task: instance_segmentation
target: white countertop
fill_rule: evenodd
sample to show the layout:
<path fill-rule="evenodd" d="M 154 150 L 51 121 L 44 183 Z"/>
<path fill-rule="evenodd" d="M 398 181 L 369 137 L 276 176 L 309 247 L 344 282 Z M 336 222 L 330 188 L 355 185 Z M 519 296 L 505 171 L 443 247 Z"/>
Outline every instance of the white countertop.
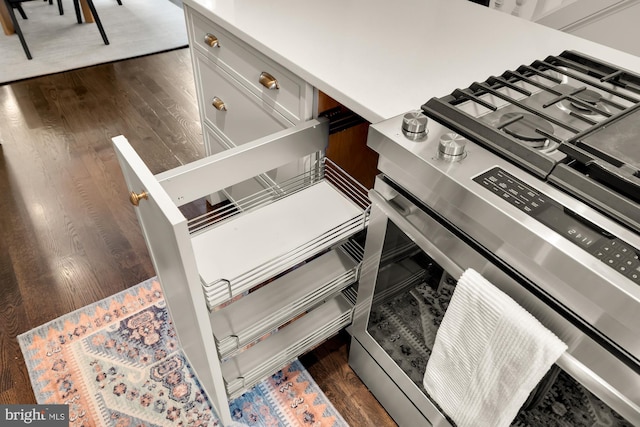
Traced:
<path fill-rule="evenodd" d="M 184 4 L 194 9 L 284 66 L 372 123 L 418 108 L 431 97 L 447 95 L 456 88 L 463 88 L 509 69 L 569 50 L 575 50 L 640 73 L 640 58 L 463 0 L 403 0 L 396 2 L 377 0 L 324 0 L 320 2 L 305 0 L 184 0 Z"/>

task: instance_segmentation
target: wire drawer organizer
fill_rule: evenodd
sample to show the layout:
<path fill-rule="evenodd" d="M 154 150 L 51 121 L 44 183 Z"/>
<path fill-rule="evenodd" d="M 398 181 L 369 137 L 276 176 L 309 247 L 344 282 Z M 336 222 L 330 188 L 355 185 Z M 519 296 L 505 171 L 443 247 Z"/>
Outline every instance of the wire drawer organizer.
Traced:
<path fill-rule="evenodd" d="M 356 245 L 350 241 L 317 257 L 313 263 L 305 263 L 289 273 L 278 278 L 266 286 L 211 314 L 211 323 L 220 358 L 229 358 L 235 356 L 244 348 L 269 333 L 276 330 L 291 320 L 311 310 L 321 302 L 327 300 L 357 281 L 362 254 L 352 256 L 347 246 Z"/>
<path fill-rule="evenodd" d="M 210 310 L 240 295 L 271 278 L 295 266 L 306 259 L 336 245 L 366 227 L 370 205 L 366 195 L 365 189 L 328 159 L 322 158 L 319 165 L 310 172 L 273 186 L 229 205 L 224 206 L 189 222 L 194 252 L 207 305 Z"/>

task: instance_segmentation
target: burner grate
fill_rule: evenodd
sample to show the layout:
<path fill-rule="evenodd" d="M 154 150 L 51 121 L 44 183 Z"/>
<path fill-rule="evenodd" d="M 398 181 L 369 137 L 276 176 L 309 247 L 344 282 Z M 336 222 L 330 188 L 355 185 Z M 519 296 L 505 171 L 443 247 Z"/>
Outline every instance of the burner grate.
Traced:
<path fill-rule="evenodd" d="M 569 51 L 565 51 L 559 56 L 550 56 L 546 59 L 545 63 L 551 63 L 573 69 L 581 73 L 594 77 L 602 82 L 607 82 L 640 95 L 640 76 L 610 64 L 608 64 L 580 53 Z"/>
<path fill-rule="evenodd" d="M 630 123 L 640 115 L 640 76 L 577 52 L 566 51 L 557 56 L 551 56 L 489 78 L 482 82 L 474 82 L 467 88 L 454 90 L 450 95 L 430 99 L 422 107 L 425 114 L 461 135 L 487 148 L 533 174 L 557 184 L 558 178 L 550 179 L 556 166 L 564 165 L 579 172 L 567 175 L 585 182 L 557 185 L 564 189 L 581 188 L 581 195 L 593 187 L 594 192 L 602 193 L 601 187 L 605 186 L 608 194 L 600 206 L 612 206 L 611 210 L 616 212 L 618 200 L 621 206 L 630 201 L 637 202 L 640 191 L 640 154 L 632 142 L 619 143 L 621 133 L 634 131 L 633 138 L 640 137 L 640 131 Z M 614 213 L 613 217 L 629 227 L 630 223 Z M 616 132 L 602 130 L 615 126 Z M 584 199 L 578 194 L 573 194 L 577 198 Z"/>

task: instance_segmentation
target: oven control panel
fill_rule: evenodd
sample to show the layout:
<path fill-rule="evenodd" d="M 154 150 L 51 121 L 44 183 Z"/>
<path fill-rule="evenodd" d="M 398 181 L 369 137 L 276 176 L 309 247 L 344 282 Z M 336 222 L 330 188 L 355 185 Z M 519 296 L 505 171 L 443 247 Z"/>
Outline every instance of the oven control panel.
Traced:
<path fill-rule="evenodd" d="M 474 180 L 526 214 L 539 221 L 585 250 L 605 264 L 618 271 L 636 283 L 640 284 L 640 267 L 639 250 L 582 218 L 533 189 L 500 168 L 496 167 L 474 178 Z"/>

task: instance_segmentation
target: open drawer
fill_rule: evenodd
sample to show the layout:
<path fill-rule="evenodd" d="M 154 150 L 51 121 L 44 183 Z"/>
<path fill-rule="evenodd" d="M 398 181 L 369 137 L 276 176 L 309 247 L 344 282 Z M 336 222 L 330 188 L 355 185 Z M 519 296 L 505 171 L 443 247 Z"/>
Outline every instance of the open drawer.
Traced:
<path fill-rule="evenodd" d="M 321 159 L 319 165 L 310 173 L 297 177 L 290 181 L 269 188 L 230 206 L 226 205 L 190 222 L 193 231 L 191 240 L 207 306 L 211 309 L 236 297 L 269 279 L 295 266 L 306 259 L 337 244 L 365 227 L 368 206 L 364 197 L 353 200 L 338 189 L 345 188 L 353 193 L 354 183 L 346 180 L 328 159 Z"/>
<path fill-rule="evenodd" d="M 352 319 L 353 306 L 346 297 L 340 294 L 311 311 L 294 323 L 272 335 L 266 340 L 262 341 L 230 360 L 224 363 L 222 372 L 229 397 L 233 399 L 239 396 L 252 386 L 290 362 L 303 352 L 317 345 L 351 323 Z"/>
<path fill-rule="evenodd" d="M 219 353 L 221 358 L 233 357 L 245 347 L 267 334 L 276 330 L 286 323 L 310 310 L 321 301 L 331 297 L 357 281 L 363 250 L 355 242 L 349 241 L 320 255 L 312 262 L 306 262 L 288 274 L 279 277 L 267 286 L 262 287 L 234 303 L 211 313 L 211 323 Z"/>
<path fill-rule="evenodd" d="M 112 139 L 150 253 L 183 349 L 223 423 L 231 420 L 227 401 L 351 323 L 354 300 L 349 286 L 357 281 L 363 250 L 349 239 L 366 228 L 370 205 L 364 188 L 324 157 L 329 131 L 328 120 L 319 118 L 182 166 L 153 175 L 123 135 Z M 300 159 L 310 160 L 308 169 L 281 182 L 273 181 L 257 192 L 241 199 L 227 201 L 187 219 L 185 207 L 233 185 L 262 176 L 265 172 L 291 164 L 300 164 Z"/>

